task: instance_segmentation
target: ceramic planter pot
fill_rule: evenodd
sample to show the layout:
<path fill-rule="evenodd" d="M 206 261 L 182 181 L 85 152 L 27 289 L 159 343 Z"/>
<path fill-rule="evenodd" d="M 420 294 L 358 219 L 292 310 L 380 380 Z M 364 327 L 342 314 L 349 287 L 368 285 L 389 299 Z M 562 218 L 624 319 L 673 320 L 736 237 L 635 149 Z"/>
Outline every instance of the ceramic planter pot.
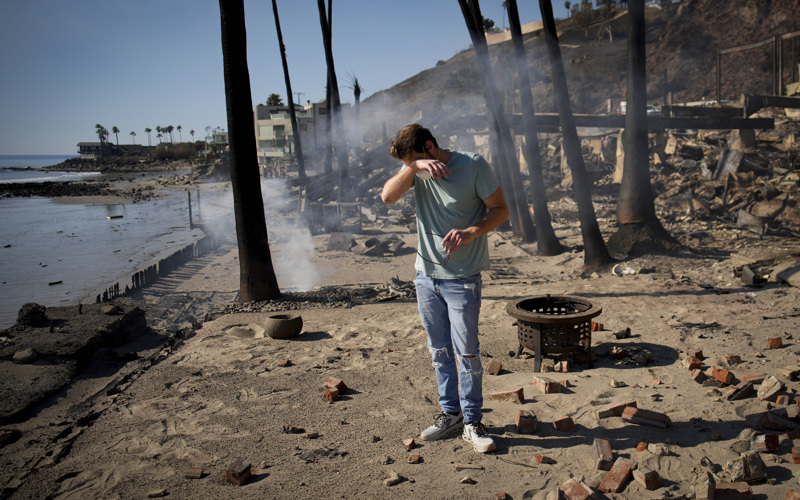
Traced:
<path fill-rule="evenodd" d="M 282 313 L 269 316 L 265 322 L 265 333 L 270 337 L 274 339 L 287 339 L 296 336 L 301 332 L 303 325 L 302 317 L 298 314 L 294 313 Z"/>

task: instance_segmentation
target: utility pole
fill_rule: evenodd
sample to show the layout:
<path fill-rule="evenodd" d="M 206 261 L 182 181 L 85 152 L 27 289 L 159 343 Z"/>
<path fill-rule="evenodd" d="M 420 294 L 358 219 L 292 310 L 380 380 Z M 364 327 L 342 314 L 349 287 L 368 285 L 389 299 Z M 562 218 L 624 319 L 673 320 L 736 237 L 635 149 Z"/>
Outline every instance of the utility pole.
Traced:
<path fill-rule="evenodd" d="M 300 96 L 305 94 L 301 92 L 295 92 L 293 93 L 297 95 L 297 103 L 300 104 Z"/>

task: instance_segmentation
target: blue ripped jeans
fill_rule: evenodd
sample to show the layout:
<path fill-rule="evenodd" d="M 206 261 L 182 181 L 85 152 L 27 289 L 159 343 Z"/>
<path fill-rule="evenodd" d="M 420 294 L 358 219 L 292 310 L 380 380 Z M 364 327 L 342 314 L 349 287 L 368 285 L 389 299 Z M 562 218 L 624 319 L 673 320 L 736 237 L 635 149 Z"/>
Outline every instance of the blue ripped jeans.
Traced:
<path fill-rule="evenodd" d="M 481 274 L 458 279 L 440 279 L 427 277 L 418 272 L 415 281 L 419 311 L 422 323 L 428 334 L 428 343 L 438 384 L 439 403 L 443 411 L 451 413 L 463 411 L 465 422 L 476 422 L 482 419 L 481 410 L 483 405 L 482 386 L 483 373 L 479 349 L 478 324 L 481 302 Z"/>

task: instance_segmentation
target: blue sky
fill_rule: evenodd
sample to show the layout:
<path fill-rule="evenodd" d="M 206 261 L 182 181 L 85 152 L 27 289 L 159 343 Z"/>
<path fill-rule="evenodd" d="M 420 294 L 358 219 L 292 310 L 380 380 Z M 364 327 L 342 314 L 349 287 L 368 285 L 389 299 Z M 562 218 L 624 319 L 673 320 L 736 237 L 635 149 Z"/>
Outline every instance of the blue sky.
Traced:
<path fill-rule="evenodd" d="M 189 130 L 195 130 L 195 140 L 204 138 L 206 126 L 227 128 L 222 64 L 218 2 L 211 0 L 152 0 L 122 1 L 11 0 L 0 3 L 0 66 L 2 73 L 0 100 L 0 154 L 76 154 L 78 141 L 98 141 L 94 124 L 120 128 L 119 143 L 147 144 L 146 127 L 153 129 L 151 142 L 156 143 L 155 126 L 181 125 L 183 140 L 191 140 Z M 469 37 L 457 0 L 333 0 L 333 49 L 342 102 L 353 102 L 352 92 L 346 88 L 354 75 L 363 89 L 362 100 L 378 91 L 388 88 L 470 47 Z M 293 89 L 300 102 L 324 99 L 326 69 L 316 0 L 277 0 Z M 273 91 L 287 99 L 270 0 L 245 0 L 249 66 L 253 103 L 263 103 Z M 502 27 L 507 25 L 501 0 L 481 1 L 482 14 Z M 537 0 L 518 1 L 522 23 L 541 19 Z M 562 1 L 554 1 L 556 18 L 567 16 Z"/>

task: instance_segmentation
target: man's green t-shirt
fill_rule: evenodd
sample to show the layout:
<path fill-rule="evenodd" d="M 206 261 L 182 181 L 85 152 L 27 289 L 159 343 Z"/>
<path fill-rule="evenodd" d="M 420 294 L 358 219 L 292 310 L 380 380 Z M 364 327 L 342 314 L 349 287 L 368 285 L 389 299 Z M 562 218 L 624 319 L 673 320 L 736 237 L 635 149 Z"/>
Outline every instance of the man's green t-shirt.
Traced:
<path fill-rule="evenodd" d="M 447 178 L 422 180 L 417 176 L 414 181 L 418 238 L 418 251 L 424 258 L 417 256 L 415 268 L 430 278 L 453 279 L 474 275 L 490 268 L 487 234 L 480 236 L 451 254 L 445 266 L 437 265 L 425 260 L 442 263 L 448 258 L 441 244 L 442 239 L 452 229 L 464 229 L 475 224 L 487 214 L 488 210 L 483 200 L 492 195 L 500 186 L 491 168 L 482 156 L 472 153 L 452 151 L 446 166 L 452 171 Z"/>

